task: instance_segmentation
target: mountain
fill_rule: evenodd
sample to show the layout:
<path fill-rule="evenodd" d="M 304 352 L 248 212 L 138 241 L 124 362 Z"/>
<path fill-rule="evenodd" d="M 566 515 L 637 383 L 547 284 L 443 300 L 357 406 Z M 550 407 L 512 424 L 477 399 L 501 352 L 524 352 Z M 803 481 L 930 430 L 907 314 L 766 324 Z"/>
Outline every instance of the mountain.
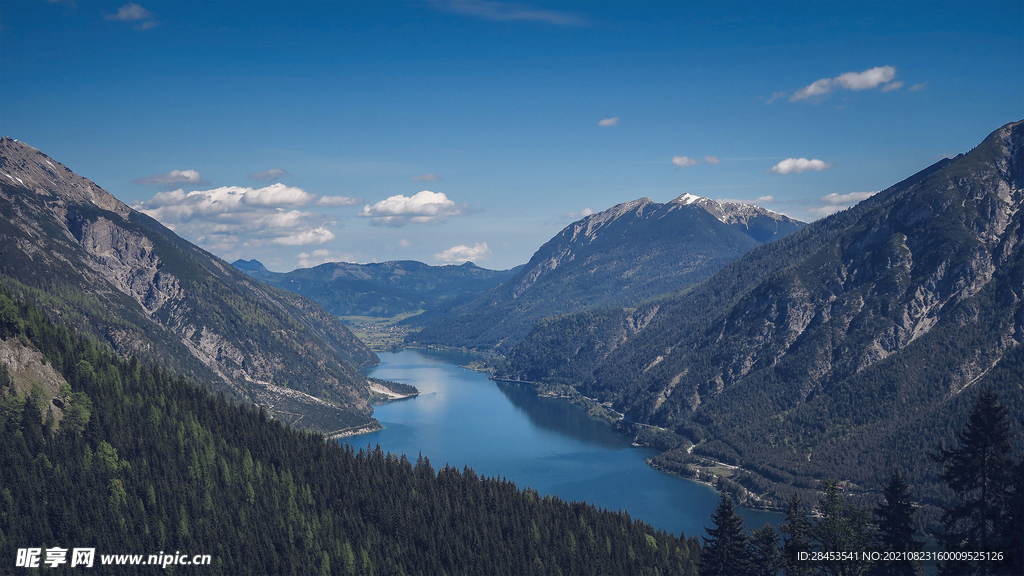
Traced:
<path fill-rule="evenodd" d="M 0 483 L 4 506 L 0 518 L 0 543 L 6 550 L 50 546 L 40 561 L 64 542 L 96 548 L 96 574 L 122 573 L 100 560 L 118 551 L 187 551 L 160 557 L 169 574 L 183 573 L 244 575 L 311 574 L 543 574 L 587 575 L 600 574 L 697 574 L 701 546 L 697 537 L 660 531 L 622 511 L 615 512 L 518 487 L 509 480 L 479 475 L 470 467 L 434 466 L 422 455 L 412 460 L 380 449 L 356 451 L 347 443 L 325 441 L 324 436 L 286 428 L 249 405 L 232 404 L 159 367 L 119 357 L 95 341 L 51 320 L 31 303 L 18 300 L 0 284 Z M 52 396 L 31 379 L 19 386 L 21 378 L 40 369 L 58 382 Z M 124 574 L 155 573 L 142 555 Z M 209 566 L 176 571 L 177 558 Z"/>
<path fill-rule="evenodd" d="M 356 367 L 376 363 L 378 358 L 330 314 L 311 301 L 253 280 L 227 263 L 189 243 L 148 216 L 136 212 L 91 181 L 80 176 L 33 147 L 9 138 L 0 139 L 0 281 L 23 297 L 31 298 L 56 317 L 100 339 L 120 354 L 158 362 L 213 389 L 226 391 L 232 398 L 257 403 L 281 419 L 326 432 L 379 425 L 372 417 L 367 383 Z"/>
<path fill-rule="evenodd" d="M 259 261 L 255 259 L 247 261 L 240 259 L 233 262 L 231 264 L 251 277 L 263 280 L 276 274 L 270 271 Z"/>
<path fill-rule="evenodd" d="M 685 194 L 663 205 L 644 198 L 624 203 L 574 222 L 541 247 L 516 275 L 473 300 L 441 313 L 410 319 L 408 323 L 425 324 L 423 330 L 413 336 L 417 343 L 505 351 L 525 337 L 535 323 L 543 317 L 601 306 L 626 306 L 698 282 L 755 247 L 800 229 L 805 224 L 762 208 L 745 204 L 721 202 Z"/>
<path fill-rule="evenodd" d="M 315 267 L 294 270 L 286 273 L 269 272 L 259 261 L 237 260 L 233 265 L 253 277 L 285 290 L 299 294 L 317 302 L 329 312 L 339 316 L 369 316 L 389 318 L 404 314 L 413 314 L 445 307 L 474 296 L 506 280 L 515 274 L 519 268 L 503 271 L 494 271 L 479 267 L 470 262 L 460 265 L 432 266 L 414 261 L 395 261 L 365 264 L 343 263 L 326 263 Z"/>
<path fill-rule="evenodd" d="M 940 162 L 845 211 L 816 222 L 779 241 L 756 248 L 709 279 L 681 293 L 652 300 L 633 309 L 611 309 L 546 319 L 511 353 L 502 376 L 569 385 L 625 413 L 627 419 L 663 427 L 697 444 L 689 455 L 683 442 L 654 462 L 686 474 L 696 455 L 743 466 L 747 471 L 730 477 L 771 502 L 770 485 L 814 486 L 820 478 L 838 477 L 866 490 L 878 490 L 897 465 L 922 499 L 934 498 L 943 492 L 928 454 L 961 429 L 981 387 L 992 386 L 1016 415 L 1024 412 L 1024 209 L 1024 123 L 1018 122 L 999 128 L 972 151 Z"/>

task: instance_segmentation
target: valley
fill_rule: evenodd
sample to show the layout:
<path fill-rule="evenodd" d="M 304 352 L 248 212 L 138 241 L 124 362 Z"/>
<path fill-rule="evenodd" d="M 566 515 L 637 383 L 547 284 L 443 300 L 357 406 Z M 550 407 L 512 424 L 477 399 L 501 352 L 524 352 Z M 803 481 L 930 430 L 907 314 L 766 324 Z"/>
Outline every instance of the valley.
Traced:
<path fill-rule="evenodd" d="M 495 272 L 472 265 L 433 267 L 409 261 L 366 265 L 333 263 L 276 277 L 285 291 L 264 283 L 275 276 L 254 259 L 225 265 L 67 171 L 64 186 L 44 190 L 38 183 L 45 156 L 10 139 L 0 140 L 0 168 L 16 173 L 19 186 L 0 182 L 0 210 L 19 217 L 3 221 L 3 330 L 19 339 L 3 342 L 5 388 L 0 420 L 28 431 L 42 406 L 46 428 L 64 443 L 111 415 L 109 403 L 92 419 L 98 397 L 120 389 L 95 388 L 93 364 L 110 365 L 109 375 L 161 358 L 244 411 L 231 417 L 254 418 L 286 432 L 346 446 L 340 458 L 382 458 L 433 483 L 463 468 L 465 482 L 501 477 L 523 498 L 563 498 L 589 510 L 629 510 L 654 548 L 679 535 L 671 555 L 643 560 L 692 567 L 699 544 L 688 538 L 735 501 L 746 522 L 785 532 L 804 501 L 828 518 L 830 506 L 871 505 L 887 489 L 882 470 L 894 465 L 909 482 L 901 491 L 918 502 L 913 532 L 943 533 L 943 486 L 933 449 L 956 441 L 945 422 L 966 422 L 991 396 L 1009 413 L 1021 413 L 1020 375 L 1024 364 L 1024 270 L 1021 207 L 1024 122 L 1000 128 L 970 153 L 938 163 L 846 211 L 806 226 L 736 204 L 724 204 L 687 194 L 661 206 L 643 198 L 573 222 L 524 266 Z M 671 243 L 705 267 L 689 278 L 656 257 L 641 266 L 622 266 L 623 253 L 607 264 L 608 247 L 624 244 L 635 254 L 671 254 Z M 714 260 L 693 251 L 692 238 L 736 238 L 737 251 Z M 1021 435 L 1007 435 L 1007 450 L 1021 451 Z M 435 477 L 423 453 L 446 465 Z M 28 382 L 52 363 L 45 385 Z M 582 282 L 574 262 L 583 262 L 589 276 Z M 472 331 L 474 322 L 498 339 Z M 366 561 L 386 566 L 391 555 Z M 415 469 L 406 458 L 420 454 Z M 72 326 L 49 324 L 51 316 Z M 114 450 L 132 451 L 122 440 Z"/>
<path fill-rule="evenodd" d="M 358 338 L 368 347 L 375 352 L 387 351 L 402 348 L 410 332 L 408 328 L 402 324 L 402 321 L 424 312 L 420 310 L 413 312 L 385 318 L 370 316 L 343 316 L 339 317 L 352 332 Z"/>
<path fill-rule="evenodd" d="M 818 477 L 831 476 L 849 482 L 849 493 L 875 494 L 885 477 L 883 470 L 899 465 L 913 485 L 915 497 L 930 504 L 941 492 L 926 446 L 953 440 L 947 422 L 962 422 L 975 394 L 990 385 L 1020 414 L 1024 404 L 1019 388 L 1024 270 L 1021 255 L 1022 125 L 1018 122 L 1001 128 L 968 154 L 945 160 L 849 209 L 748 254 L 702 284 L 628 309 L 605 309 L 544 320 L 511 354 L 498 376 L 570 386 L 625 413 L 629 420 L 666 427 L 674 436 L 653 463 L 664 469 L 693 476 L 702 457 L 744 468 L 720 482 L 742 502 L 753 492 L 782 507 L 795 491 L 810 497 Z"/>
<path fill-rule="evenodd" d="M 718 497 L 709 487 L 659 472 L 645 464 L 658 451 L 632 445 L 631 438 L 616 431 L 609 423 L 596 420 L 581 407 L 564 398 L 539 396 L 530 385 L 487 380 L 487 375 L 461 368 L 475 357 L 461 352 L 408 349 L 401 352 L 381 353 L 382 364 L 366 370 L 368 375 L 415 384 L 421 395 L 416 399 L 377 407 L 375 415 L 385 428 L 372 434 L 344 439 L 355 449 L 378 445 L 388 452 L 410 454 L 429 454 L 433 463 L 447 463 L 459 468 L 470 464 L 478 473 L 508 478 L 520 485 L 572 501 L 588 502 L 610 510 L 629 510 L 633 517 L 673 534 L 699 534 Z M 740 512 L 750 526 L 777 525 L 782 522 L 782 514 L 743 508 Z"/>
<path fill-rule="evenodd" d="M 1024 2 L 1017 0 L 917 2 L 416 0 L 396 2 L 44 1 L 0 3 L 0 573 L 343 576 L 1015 576 L 1024 575 Z"/>
<path fill-rule="evenodd" d="M 656 469 L 707 482 L 733 495 L 738 503 L 782 510 L 793 494 L 814 502 L 820 477 L 836 477 L 849 496 L 868 498 L 880 491 L 885 469 L 897 464 L 911 481 L 927 522 L 938 522 L 939 483 L 926 446 L 953 440 L 943 421 L 961 422 L 977 391 L 991 385 L 1015 410 L 1024 408 L 1024 401 L 1014 383 L 1021 352 L 1022 312 L 1020 153 L 1024 129 L 1017 122 L 1001 128 L 968 154 L 941 161 L 848 210 L 808 226 L 781 219 L 790 229 L 779 228 L 773 215 L 686 194 L 663 206 L 644 199 L 619 205 L 571 224 L 502 282 L 451 297 L 464 303 L 400 317 L 347 317 L 374 350 L 399 350 L 403 345 L 472 350 L 489 355 L 482 365 L 499 381 L 528 382 L 538 395 L 565 397 L 642 445 L 659 449 L 649 460 Z M 691 238 L 703 238 L 711 229 L 744 247 L 687 281 L 687 262 L 669 265 L 657 256 L 684 253 L 698 261 Z M 634 258 L 608 247 L 646 254 L 640 268 L 622 265 Z M 651 296 L 652 285 L 678 288 Z M 589 270 L 585 284 L 577 279 L 581 269 Z M 767 225 L 775 235 L 758 235 Z"/>

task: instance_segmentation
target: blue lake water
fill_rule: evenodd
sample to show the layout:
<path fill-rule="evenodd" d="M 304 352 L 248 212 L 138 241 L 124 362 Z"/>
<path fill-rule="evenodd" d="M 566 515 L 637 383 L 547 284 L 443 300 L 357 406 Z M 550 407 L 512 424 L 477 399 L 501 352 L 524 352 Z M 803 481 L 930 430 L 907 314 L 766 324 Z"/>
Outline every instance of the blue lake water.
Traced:
<path fill-rule="evenodd" d="M 420 453 L 429 459 L 436 471 L 447 463 L 460 468 L 468 465 L 479 474 L 513 480 L 520 488 L 527 487 L 568 500 L 589 502 L 606 509 L 628 511 L 631 516 L 671 533 L 703 536 L 720 496 L 711 487 L 656 471 L 646 465 L 646 458 L 657 453 L 653 450 L 633 446 L 631 439 L 586 416 L 582 410 L 563 399 L 539 398 L 530 386 L 492 381 L 485 374 L 460 367 L 474 358 L 466 354 L 408 349 L 397 353 L 378 353 L 382 363 L 365 371 L 370 376 L 415 385 L 420 391 L 420 396 L 375 407 L 375 416 L 386 428 L 378 432 L 342 439 L 357 448 L 380 445 L 385 451 L 406 454 L 413 462 Z M 777 526 L 784 519 L 782 514 L 739 508 L 748 527 L 759 528 L 767 522 Z"/>

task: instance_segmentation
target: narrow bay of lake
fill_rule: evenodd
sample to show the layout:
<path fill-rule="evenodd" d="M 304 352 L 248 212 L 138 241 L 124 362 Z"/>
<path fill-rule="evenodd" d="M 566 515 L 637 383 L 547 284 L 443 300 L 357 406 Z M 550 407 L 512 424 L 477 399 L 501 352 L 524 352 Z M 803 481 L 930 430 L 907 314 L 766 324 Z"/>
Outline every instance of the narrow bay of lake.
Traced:
<path fill-rule="evenodd" d="M 587 417 L 584 412 L 564 399 L 539 398 L 530 386 L 492 381 L 485 374 L 460 367 L 474 358 L 460 353 L 409 349 L 395 353 L 378 353 L 382 363 L 364 371 L 374 377 L 415 385 L 421 391 L 418 397 L 377 406 L 374 415 L 385 427 L 383 431 L 342 439 L 357 449 L 379 444 L 385 451 L 405 454 L 413 462 L 421 452 L 437 470 L 447 463 L 459 468 L 469 466 L 479 474 L 508 478 L 521 488 L 528 487 L 572 501 L 585 501 L 606 509 L 628 511 L 631 516 L 671 533 L 702 536 L 720 497 L 711 487 L 656 471 L 645 463 L 657 451 L 633 446 L 630 439 Z M 777 526 L 783 520 L 782 514 L 738 508 L 748 527 L 759 528 L 767 522 Z"/>

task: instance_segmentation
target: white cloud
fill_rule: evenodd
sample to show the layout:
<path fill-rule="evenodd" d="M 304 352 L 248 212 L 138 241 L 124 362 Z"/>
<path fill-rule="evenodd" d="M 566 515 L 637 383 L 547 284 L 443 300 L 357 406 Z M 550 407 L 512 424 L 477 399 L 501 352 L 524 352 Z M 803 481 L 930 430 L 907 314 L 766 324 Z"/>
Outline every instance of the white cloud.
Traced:
<path fill-rule="evenodd" d="M 819 207 L 811 208 L 807 211 L 818 217 L 825 217 L 845 209 L 878 193 L 878 191 L 873 191 L 869 192 L 856 192 L 844 194 L 832 193 L 819 198 L 825 205 Z"/>
<path fill-rule="evenodd" d="M 154 218 L 183 236 L 221 254 L 230 252 L 239 246 L 258 246 L 266 244 L 299 245 L 323 243 L 334 238 L 329 222 L 322 215 L 297 209 L 311 202 L 316 195 L 303 190 L 278 183 L 258 189 L 233 186 L 188 192 L 181 189 L 158 193 L 149 200 L 136 204 L 134 208 Z"/>
<path fill-rule="evenodd" d="M 108 14 L 103 17 L 109 21 L 132 22 L 141 22 L 134 27 L 135 30 L 143 31 L 151 29 L 159 25 L 158 21 L 152 20 L 154 14 L 146 9 L 135 3 L 129 3 L 120 7 L 115 14 Z"/>
<path fill-rule="evenodd" d="M 771 168 L 769 172 L 777 174 L 785 174 L 800 173 L 806 171 L 823 171 L 833 166 L 833 164 L 816 159 L 809 160 L 805 158 L 787 158 Z"/>
<path fill-rule="evenodd" d="M 892 66 L 883 66 L 874 68 L 860 72 L 847 72 L 835 78 L 835 81 L 838 86 L 851 90 L 859 90 L 872 89 L 878 86 L 892 81 L 896 75 L 896 68 Z"/>
<path fill-rule="evenodd" d="M 371 205 L 365 205 L 358 216 L 372 218 L 373 225 L 403 226 L 409 223 L 421 223 L 434 222 L 445 218 L 463 214 L 468 205 L 460 205 L 449 199 L 445 194 L 424 190 L 410 197 L 402 195 L 395 195 Z"/>
<path fill-rule="evenodd" d="M 582 26 L 588 24 L 585 19 L 573 13 L 536 8 L 515 2 L 508 2 L 492 0 L 431 0 L 431 4 L 437 9 L 457 14 L 477 17 L 485 20 L 500 21 L 530 21 L 565 26 Z"/>
<path fill-rule="evenodd" d="M 699 160 L 694 158 L 690 158 L 685 156 L 673 156 L 672 161 L 673 164 L 680 167 L 688 167 L 693 166 L 699 164 Z"/>
<path fill-rule="evenodd" d="M 882 87 L 882 92 L 888 92 L 892 90 L 896 90 L 902 87 L 905 84 L 901 81 L 894 81 L 896 82 L 891 82 Z"/>
<path fill-rule="evenodd" d="M 908 90 L 914 92 L 922 90 L 927 87 L 927 83 L 918 83 L 909 87 Z"/>
<path fill-rule="evenodd" d="M 408 248 L 412 244 L 407 240 L 403 238 L 401 239 L 400 239 L 398 243 L 400 247 L 404 248 Z"/>
<path fill-rule="evenodd" d="M 827 205 L 825 206 L 817 207 L 808 209 L 808 212 L 817 217 L 822 218 L 830 215 L 845 209 L 849 206 L 839 206 Z"/>
<path fill-rule="evenodd" d="M 760 202 L 769 203 L 774 202 L 775 200 L 774 196 L 770 195 L 767 195 L 756 198 L 756 201 Z"/>
<path fill-rule="evenodd" d="M 272 182 L 288 176 L 292 176 L 290 173 L 283 169 L 278 168 L 276 169 L 270 169 L 252 174 L 249 175 L 250 178 L 257 180 L 262 180 Z"/>
<path fill-rule="evenodd" d="M 786 96 L 787 92 L 783 91 L 779 91 L 773 93 L 771 97 L 765 102 L 765 105 L 768 105 Z"/>
<path fill-rule="evenodd" d="M 364 201 L 360 198 L 355 198 L 343 196 L 322 196 L 316 203 L 316 205 L 321 206 L 336 207 L 351 206 L 359 204 Z"/>
<path fill-rule="evenodd" d="M 129 3 L 120 7 L 116 14 L 107 14 L 104 19 L 111 21 L 136 21 L 148 19 L 153 16 L 152 12 L 134 3 Z"/>
<path fill-rule="evenodd" d="M 196 170 L 172 170 L 170 173 L 150 176 L 133 180 L 134 183 L 142 185 L 153 185 L 164 186 L 182 184 L 186 184 L 203 185 L 209 182 L 202 180 L 200 172 Z"/>
<path fill-rule="evenodd" d="M 820 79 L 794 93 L 789 101 L 796 101 L 825 96 L 837 88 L 852 90 L 859 90 L 872 89 L 884 84 L 892 82 L 896 75 L 896 68 L 892 66 L 882 66 L 859 72 L 850 72 L 844 73 L 834 78 L 826 78 Z"/>
<path fill-rule="evenodd" d="M 448 263 L 471 261 L 480 261 L 485 260 L 491 253 L 486 242 L 482 243 L 477 242 L 471 247 L 464 245 L 457 245 L 442 252 L 434 255 L 435 260 Z"/>
<path fill-rule="evenodd" d="M 247 188 L 243 189 L 234 188 L 242 191 L 242 198 L 245 203 L 266 206 L 303 206 L 309 203 L 316 195 L 296 187 L 290 187 L 280 183 L 276 183 L 269 186 L 258 189 Z"/>
<path fill-rule="evenodd" d="M 183 222 L 194 218 L 217 217 L 233 213 L 250 213 L 257 212 L 259 208 L 270 209 L 285 207 L 300 207 L 309 202 L 315 195 L 298 188 L 294 188 L 278 183 L 264 188 L 256 189 L 244 187 L 229 186 L 208 190 L 185 192 L 181 189 L 158 193 L 150 200 L 139 204 L 136 208 L 162 221 Z"/>
<path fill-rule="evenodd" d="M 603 127 L 608 127 L 617 126 L 619 122 L 619 117 L 614 117 L 603 119 L 599 121 L 598 126 Z"/>
<path fill-rule="evenodd" d="M 843 205 L 856 203 L 866 199 L 878 193 L 878 191 L 873 191 L 869 192 L 856 192 L 844 194 L 832 193 L 821 197 L 820 200 L 830 205 Z"/>
<path fill-rule="evenodd" d="M 413 176 L 411 179 L 414 181 L 438 181 L 443 179 L 439 175 L 432 173 L 422 175 L 418 176 Z"/>
<path fill-rule="evenodd" d="M 722 161 L 719 157 L 711 155 L 707 155 L 703 159 L 693 158 L 685 156 L 673 156 L 671 160 L 672 164 L 679 167 L 688 167 L 695 166 L 702 163 L 702 162 L 709 165 L 720 165 Z"/>
<path fill-rule="evenodd" d="M 794 101 L 801 100 L 817 96 L 821 96 L 828 93 L 832 90 L 834 83 L 833 79 L 821 79 L 797 91 L 790 99 L 790 101 Z"/>
<path fill-rule="evenodd" d="M 270 243 L 292 246 L 297 245 L 320 244 L 334 239 L 336 237 L 328 228 L 320 226 L 311 230 L 300 231 L 284 236 L 272 239 Z"/>
<path fill-rule="evenodd" d="M 594 214 L 594 210 L 590 207 L 586 207 L 578 212 L 572 211 L 566 213 L 565 216 L 573 220 L 575 220 L 586 217 L 590 215 Z"/>

